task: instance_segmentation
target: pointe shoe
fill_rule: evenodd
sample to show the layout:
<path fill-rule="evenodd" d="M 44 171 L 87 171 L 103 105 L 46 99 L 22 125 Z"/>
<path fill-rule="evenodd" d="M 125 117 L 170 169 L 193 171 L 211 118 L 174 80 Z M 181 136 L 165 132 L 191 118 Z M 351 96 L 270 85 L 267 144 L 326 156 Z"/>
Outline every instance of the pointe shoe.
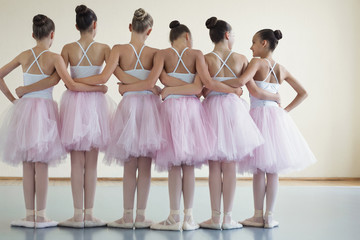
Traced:
<path fill-rule="evenodd" d="M 94 219 L 92 220 L 84 220 L 84 226 L 85 228 L 102 227 L 108 225 L 103 220 L 92 217 Z M 89 215 L 92 216 L 92 208 L 90 209 L 85 209 L 85 215 Z"/>
<path fill-rule="evenodd" d="M 255 210 L 255 213 L 253 217 L 240 222 L 243 226 L 256 227 L 264 227 L 263 211 L 261 210 Z"/>
<path fill-rule="evenodd" d="M 226 214 L 225 212 L 225 217 L 227 217 L 231 219 L 231 220 L 230 223 L 224 223 L 223 221 L 222 228 L 224 230 L 226 230 L 239 229 L 243 227 L 243 225 L 237 222 L 236 222 L 233 220 L 231 218 L 231 212 L 227 212 Z"/>
<path fill-rule="evenodd" d="M 75 221 L 73 216 L 73 218 L 67 220 L 62 222 L 58 223 L 58 226 L 62 227 L 77 228 L 84 228 L 84 221 Z M 82 220 L 83 218 L 83 210 L 81 209 L 76 209 L 75 207 L 74 212 L 74 216 L 77 215 L 81 215 Z"/>
<path fill-rule="evenodd" d="M 36 217 L 41 217 L 45 220 L 42 222 L 36 222 L 35 224 L 35 228 L 38 229 L 44 228 L 55 227 L 59 224 L 57 223 L 59 222 L 51 220 L 46 218 L 45 214 L 45 210 L 43 209 L 44 210 L 36 211 Z"/>
<path fill-rule="evenodd" d="M 269 229 L 274 228 L 279 226 L 279 222 L 275 220 L 273 220 L 273 215 L 271 211 L 267 212 L 266 213 L 264 219 L 265 222 L 264 227 L 264 228 L 268 228 Z"/>
<path fill-rule="evenodd" d="M 185 231 L 189 231 L 199 229 L 200 226 L 196 223 L 194 221 L 192 215 L 192 209 L 185 209 L 184 212 L 185 213 L 184 220 L 182 228 Z"/>
<path fill-rule="evenodd" d="M 212 229 L 217 230 L 221 230 L 221 224 L 219 223 L 214 223 L 213 218 L 218 218 L 220 219 L 221 212 L 214 210 L 212 212 L 212 218 L 210 219 L 210 223 L 207 223 L 208 221 L 203 222 L 199 224 L 201 228 Z"/>
<path fill-rule="evenodd" d="M 120 223 L 116 222 L 116 221 L 108 223 L 107 225 L 108 227 L 117 228 L 129 229 L 133 229 L 134 225 L 133 222 L 126 223 L 124 219 L 124 216 L 123 218 L 120 219 Z M 133 215 L 133 211 L 134 210 L 130 209 L 125 210 L 124 208 L 124 214 L 122 215 L 126 216 L 124 215 L 128 214 L 132 216 Z"/>
<path fill-rule="evenodd" d="M 146 218 L 143 222 L 135 221 L 134 225 L 135 229 L 139 229 L 150 228 L 150 226 L 154 224 L 154 222 L 150 220 L 146 220 Z M 145 216 L 145 209 L 137 209 L 136 211 L 136 215 L 143 216 Z"/>
<path fill-rule="evenodd" d="M 11 224 L 12 227 L 20 227 L 31 228 L 35 228 L 35 223 L 34 221 L 30 221 L 26 220 L 27 217 L 32 216 L 34 216 L 35 219 L 35 211 L 33 210 L 28 210 L 27 208 L 26 213 L 26 217 L 25 219 L 16 220 L 12 221 Z"/>
<path fill-rule="evenodd" d="M 150 228 L 156 230 L 163 230 L 176 231 L 180 231 L 181 229 L 181 222 L 176 222 L 174 218 L 173 219 L 173 215 L 179 215 L 179 210 L 171 210 L 169 216 L 165 221 L 151 225 Z"/>

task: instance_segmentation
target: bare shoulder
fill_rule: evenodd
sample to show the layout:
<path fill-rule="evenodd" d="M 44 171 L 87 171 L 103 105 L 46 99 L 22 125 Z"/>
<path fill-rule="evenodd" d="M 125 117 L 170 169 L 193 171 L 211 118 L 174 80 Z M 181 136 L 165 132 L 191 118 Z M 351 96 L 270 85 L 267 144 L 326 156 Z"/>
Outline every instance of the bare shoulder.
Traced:
<path fill-rule="evenodd" d="M 99 48 L 103 50 L 110 50 L 110 49 L 109 45 L 103 43 L 95 42 L 94 45 Z"/>
<path fill-rule="evenodd" d="M 198 57 L 200 56 L 203 57 L 204 56 L 201 50 L 195 49 L 191 49 L 191 53 Z"/>
<path fill-rule="evenodd" d="M 264 61 L 259 58 L 253 58 L 250 60 L 250 64 L 254 64 L 257 65 L 262 64 L 262 61 Z"/>
<path fill-rule="evenodd" d="M 246 64 L 248 63 L 248 61 L 247 57 L 239 53 L 234 52 L 232 55 L 232 56 L 235 60 L 237 63 Z"/>
<path fill-rule="evenodd" d="M 217 58 L 214 54 L 210 53 L 208 53 L 204 55 L 205 60 L 208 64 L 211 63 L 216 62 Z"/>
<path fill-rule="evenodd" d="M 26 50 L 17 55 L 14 59 L 16 61 L 21 64 L 25 64 L 28 60 L 28 59 L 32 57 L 34 58 L 32 53 L 30 49 L 29 49 L 27 50 Z"/>
<path fill-rule="evenodd" d="M 116 51 L 120 51 L 127 45 L 123 44 L 115 44 L 112 48 L 112 50 Z"/>
<path fill-rule="evenodd" d="M 49 51 L 48 54 L 48 59 L 53 62 L 54 62 L 54 63 L 59 61 L 63 61 L 63 57 L 59 54 L 54 52 Z"/>
<path fill-rule="evenodd" d="M 147 46 L 144 47 L 149 51 L 153 52 L 154 54 L 159 51 L 159 49 Z"/>
<path fill-rule="evenodd" d="M 171 54 L 172 52 L 173 54 L 173 50 L 170 49 L 172 48 L 165 48 L 167 49 L 162 49 L 157 51 L 156 54 L 157 56 L 161 56 L 164 57 Z"/>
<path fill-rule="evenodd" d="M 291 75 L 286 68 L 282 65 L 278 63 L 277 64 L 279 71 L 279 73 L 281 77 L 281 79 L 285 79 L 291 76 Z"/>

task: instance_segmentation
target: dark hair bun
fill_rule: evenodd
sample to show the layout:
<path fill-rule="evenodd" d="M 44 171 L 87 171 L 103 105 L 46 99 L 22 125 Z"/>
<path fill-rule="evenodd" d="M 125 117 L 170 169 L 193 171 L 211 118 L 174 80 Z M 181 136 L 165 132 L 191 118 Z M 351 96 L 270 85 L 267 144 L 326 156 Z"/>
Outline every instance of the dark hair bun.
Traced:
<path fill-rule="evenodd" d="M 46 22 L 47 18 L 45 15 L 39 14 L 33 17 L 33 23 L 34 25 L 39 27 L 43 26 Z"/>
<path fill-rule="evenodd" d="M 169 25 L 170 29 L 176 28 L 176 27 L 180 26 L 180 22 L 177 20 L 172 21 Z"/>
<path fill-rule="evenodd" d="M 205 24 L 208 29 L 214 28 L 217 22 L 217 18 L 216 17 L 212 17 L 208 19 L 207 20 Z"/>
<path fill-rule="evenodd" d="M 282 39 L 282 34 L 280 30 L 275 30 L 274 33 L 276 39 L 278 40 Z"/>
<path fill-rule="evenodd" d="M 88 9 L 85 5 L 78 5 L 75 9 L 76 14 L 81 15 L 86 13 Z"/>

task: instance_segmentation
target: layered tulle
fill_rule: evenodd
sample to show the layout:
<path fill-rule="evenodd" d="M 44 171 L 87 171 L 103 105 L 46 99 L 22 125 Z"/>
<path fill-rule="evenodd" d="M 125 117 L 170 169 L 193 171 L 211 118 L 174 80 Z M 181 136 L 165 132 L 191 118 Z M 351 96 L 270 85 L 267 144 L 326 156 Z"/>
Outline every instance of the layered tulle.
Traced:
<path fill-rule="evenodd" d="M 192 165 L 198 167 L 208 160 L 212 153 L 215 141 L 215 136 L 205 116 L 205 112 L 199 100 L 195 97 L 182 97 L 178 98 L 171 98 L 164 101 L 161 105 L 161 111 L 163 131 L 163 137 L 166 141 L 158 152 L 155 162 L 155 168 L 160 171 L 167 170 L 174 166 L 179 166 L 183 164 Z"/>
<path fill-rule="evenodd" d="M 61 143 L 60 136 L 60 128 L 57 104 L 52 99 L 35 98 L 23 98 L 16 101 L 6 113 L 2 114 L 2 125 L 0 129 L 0 156 L 3 161 L 12 165 L 17 165 L 23 161 L 30 162 L 39 162 L 46 163 L 50 165 L 55 165 L 66 157 L 66 152 Z"/>
<path fill-rule="evenodd" d="M 240 161 L 244 160 L 244 157 L 253 153 L 254 149 L 258 147 L 264 143 L 264 140 L 259 130 L 255 124 L 249 113 L 249 106 L 245 101 L 234 94 L 225 94 L 221 95 L 209 96 L 203 101 L 203 105 L 210 123 L 216 135 L 216 142 L 211 155 L 210 160 L 221 161 Z"/>
<path fill-rule="evenodd" d="M 160 147 L 162 140 L 161 136 L 162 129 L 159 108 L 161 102 L 159 96 L 149 93 L 151 94 L 133 94 L 124 96 L 119 104 L 111 125 L 111 140 L 105 154 L 104 161 L 109 164 L 115 162 L 121 165 L 132 157 L 148 157 L 153 158 Z"/>
<path fill-rule="evenodd" d="M 104 151 L 110 140 L 110 121 L 115 104 L 108 96 L 100 92 L 75 92 L 68 90 L 63 93 L 60 106 L 61 132 L 61 140 L 66 150 L 69 151 L 73 150 L 80 151 L 88 151 L 93 148 L 97 148 Z"/>
<path fill-rule="evenodd" d="M 281 108 L 274 106 L 267 106 L 265 107 L 257 107 L 250 110 L 250 114 L 254 120 L 265 140 L 265 144 L 256 149 L 253 157 L 249 158 L 245 161 L 239 163 L 239 172 L 246 172 L 255 173 L 259 169 L 262 171 L 269 173 L 285 173 L 303 169 L 317 161 L 315 158 L 307 143 L 301 134 L 293 121 L 286 111 Z"/>

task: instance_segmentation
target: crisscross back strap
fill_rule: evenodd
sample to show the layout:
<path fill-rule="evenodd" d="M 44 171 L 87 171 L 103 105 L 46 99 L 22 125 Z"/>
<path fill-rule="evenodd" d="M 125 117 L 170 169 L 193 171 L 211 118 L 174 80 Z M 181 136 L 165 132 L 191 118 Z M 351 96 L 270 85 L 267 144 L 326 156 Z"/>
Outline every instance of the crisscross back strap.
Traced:
<path fill-rule="evenodd" d="M 49 51 L 50 50 L 45 50 L 41 52 L 38 56 L 36 56 L 33 50 L 32 48 L 31 51 L 34 57 L 34 61 L 32 63 L 28 68 L 26 72 L 27 74 L 29 70 L 30 70 L 34 63 L 36 63 L 39 69 L 43 76 L 44 75 L 45 75 L 43 71 L 40 66 L 39 62 L 38 61 L 39 57 L 44 53 Z"/>
<path fill-rule="evenodd" d="M 234 52 L 230 51 L 230 52 L 226 58 L 225 61 L 223 60 L 222 59 L 219 55 L 214 52 L 210 52 L 213 54 L 222 62 L 222 64 L 218 71 L 217 72 L 214 76 L 214 77 L 218 77 L 217 76 L 223 68 L 225 65 L 231 73 L 232 73 L 235 78 L 236 76 L 236 75 L 232 70 L 226 63 L 229 58 L 232 54 Z"/>
<path fill-rule="evenodd" d="M 171 47 L 175 52 L 178 55 L 179 59 L 175 68 L 173 72 L 174 73 L 175 73 L 180 63 L 181 62 L 185 69 L 190 75 L 191 73 L 186 66 L 182 59 L 182 57 L 184 53 L 188 48 L 187 46 L 183 51 L 182 50 L 181 56 L 175 48 Z"/>
<path fill-rule="evenodd" d="M 266 81 L 271 74 L 273 74 L 275 78 L 277 83 L 279 83 L 278 79 L 274 71 L 274 69 L 277 63 L 275 62 L 273 66 L 271 66 L 271 62 L 267 59 L 266 58 L 264 59 L 268 62 L 270 69 L 270 70 L 268 74 L 264 80 L 262 81 Z"/>
<path fill-rule="evenodd" d="M 140 57 L 143 50 L 145 46 L 146 45 L 143 45 L 138 55 L 138 52 L 137 54 L 135 47 L 130 43 L 128 44 L 132 47 L 137 58 L 136 64 L 135 65 L 134 70 L 137 69 L 137 66 L 139 63 L 141 67 L 144 71 L 144 68 L 140 60 Z"/>
<path fill-rule="evenodd" d="M 80 60 L 76 66 L 79 66 L 83 60 L 85 56 L 88 61 L 91 67 L 92 66 L 93 66 L 90 60 L 87 55 L 87 53 L 89 49 L 95 42 L 96 41 L 91 42 L 85 51 L 84 49 L 78 41 L 76 43 L 79 45 L 83 53 L 83 55 Z"/>

